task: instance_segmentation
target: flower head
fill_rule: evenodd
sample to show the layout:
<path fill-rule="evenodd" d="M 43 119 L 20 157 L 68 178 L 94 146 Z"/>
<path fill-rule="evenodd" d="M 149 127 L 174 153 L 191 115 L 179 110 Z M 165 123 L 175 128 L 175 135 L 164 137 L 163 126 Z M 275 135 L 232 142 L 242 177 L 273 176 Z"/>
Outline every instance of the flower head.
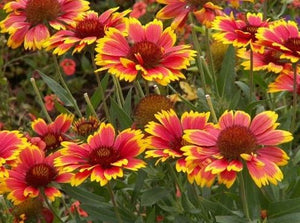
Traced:
<path fill-rule="evenodd" d="M 147 4 L 144 2 L 142 1 L 138 1 L 140 2 L 136 2 L 133 6 L 133 9 L 131 13 L 130 12 L 130 16 L 135 18 L 139 18 L 145 14 L 147 9 Z"/>
<path fill-rule="evenodd" d="M 195 55 L 195 51 L 191 50 L 189 45 L 182 45 L 174 46 L 176 39 L 175 33 L 170 27 L 164 30 L 161 21 L 155 20 L 144 26 L 135 18 L 129 18 L 127 32 L 122 32 L 116 28 L 111 28 L 106 32 L 106 36 L 98 41 L 96 50 L 98 53 L 96 56 L 96 64 L 103 67 L 97 70 L 106 70 L 120 79 L 124 79 L 131 82 L 136 79 L 137 75 L 140 73 L 143 78 L 149 81 L 155 81 L 163 85 L 166 85 L 170 82 L 185 77 L 180 70 L 186 68 Z"/>
<path fill-rule="evenodd" d="M 208 28 L 211 28 L 213 22 L 216 16 L 220 16 L 226 14 L 222 11 L 222 7 L 212 4 L 214 3 L 208 2 L 206 3 L 205 3 L 202 9 L 194 12 L 194 14 L 196 18 L 200 23 L 204 25 Z"/>
<path fill-rule="evenodd" d="M 55 48 L 53 52 L 55 54 L 61 55 L 65 53 L 73 47 L 73 53 L 80 52 L 88 46 L 95 43 L 98 38 L 103 38 L 107 29 L 111 27 L 114 27 L 122 32 L 125 28 L 124 16 L 125 16 L 129 13 L 129 9 L 121 13 L 116 12 L 119 8 L 112 8 L 99 15 L 93 11 L 89 11 L 84 14 L 82 18 L 72 25 L 66 30 L 59 31 L 52 36 L 44 45 L 48 51 Z"/>
<path fill-rule="evenodd" d="M 155 121 L 155 115 L 156 113 L 161 111 L 162 110 L 168 110 L 174 107 L 174 105 L 171 100 L 167 97 L 162 95 L 151 94 L 146 96 L 140 100 L 135 108 L 134 113 L 134 121 L 136 126 L 143 129 L 146 124 L 151 121 Z"/>
<path fill-rule="evenodd" d="M 263 15 L 260 13 L 255 14 L 253 13 L 247 13 L 245 20 L 239 19 L 235 19 L 232 14 L 229 16 L 226 15 L 222 16 L 217 16 L 213 23 L 212 28 L 217 31 L 213 36 L 216 40 L 221 42 L 225 44 L 232 44 L 236 47 L 245 47 L 250 46 L 254 50 L 259 51 L 263 50 L 262 46 L 258 45 L 256 35 L 258 28 L 263 27 L 268 27 L 268 22 L 263 20 Z"/>
<path fill-rule="evenodd" d="M 197 146 L 183 147 L 182 149 L 187 159 L 191 161 L 210 159 L 212 160 L 204 167 L 205 172 L 210 172 L 218 175 L 219 183 L 225 184 L 229 189 L 236 180 L 236 174 L 242 170 L 245 162 L 251 177 L 259 188 L 270 183 L 276 184 L 283 179 L 283 175 L 278 166 L 282 166 L 287 164 L 289 158 L 285 152 L 276 145 L 291 141 L 293 138 L 290 132 L 276 129 L 278 125 L 276 122 L 278 115 L 272 111 L 265 111 L 255 116 L 252 120 L 248 114 L 242 111 L 226 111 L 219 119 L 219 123 L 215 127 L 204 130 L 185 130 L 183 139 Z"/>
<path fill-rule="evenodd" d="M 159 122 L 150 121 L 146 126 L 145 130 L 149 135 L 147 138 L 149 150 L 146 151 L 146 158 L 152 157 L 154 158 L 158 158 L 157 163 L 161 161 L 163 162 L 170 158 L 177 159 L 176 163 L 176 167 L 177 171 L 182 171 L 187 172 L 185 157 L 181 148 L 188 143 L 182 138 L 184 130 L 189 129 L 204 129 L 209 127 L 212 125 L 207 123 L 209 117 L 209 113 L 187 112 L 183 113 L 180 120 L 173 109 L 166 111 L 162 111 L 154 115 Z"/>
<path fill-rule="evenodd" d="M 209 4 L 213 5 L 213 3 L 217 3 L 218 1 L 213 0 L 209 1 L 203 0 L 157 0 L 158 3 L 161 3 L 166 5 L 155 15 L 159 19 L 174 19 L 171 25 L 172 29 L 182 28 L 185 24 L 188 17 L 189 13 L 194 13 L 202 8 L 206 3 L 210 2 Z"/>
<path fill-rule="evenodd" d="M 9 193 L 7 198 L 13 201 L 16 205 L 24 201 L 28 198 L 34 198 L 39 196 L 43 191 L 48 198 L 52 201 L 57 197 L 61 196 L 61 193 L 53 183 L 64 183 L 69 181 L 71 174 L 69 173 L 59 173 L 58 169 L 54 167 L 53 161 L 60 154 L 56 153 L 52 154 L 46 157 L 44 152 L 35 146 L 29 146 L 22 150 L 19 155 L 19 159 L 17 165 L 9 171 L 9 178 L 5 179 L 5 183 L 10 192 Z"/>
<path fill-rule="evenodd" d="M 32 124 L 32 128 L 38 135 L 46 144 L 46 150 L 50 152 L 51 151 L 56 149 L 59 148 L 62 141 L 67 140 L 67 138 L 65 134 L 70 128 L 73 121 L 74 116 L 72 115 L 62 114 L 58 116 L 57 116 L 53 123 L 47 124 L 43 119 L 39 118 L 33 121 Z"/>
<path fill-rule="evenodd" d="M 16 160 L 18 156 L 19 150 L 29 144 L 26 139 L 20 132 L 16 131 L 12 131 L 2 130 L 4 131 L 0 131 L 0 178 L 9 176 L 8 175 L 8 171 L 7 173 L 6 165 L 9 165 Z"/>
<path fill-rule="evenodd" d="M 92 134 L 98 130 L 100 126 L 101 122 L 95 117 L 90 115 L 88 119 L 84 117 L 81 118 L 75 121 L 72 126 L 72 130 L 74 131 L 76 135 L 84 137 L 86 137 Z"/>
<path fill-rule="evenodd" d="M 260 44 L 277 50 L 281 53 L 280 58 L 283 59 L 287 59 L 294 63 L 298 62 L 300 59 L 300 34 L 299 29 L 296 22 L 292 21 L 279 20 L 274 22 L 268 27 L 263 28 L 259 29 L 256 36 L 258 39 Z"/>
<path fill-rule="evenodd" d="M 275 81 L 269 84 L 268 87 L 268 92 L 272 93 L 284 91 L 293 92 L 294 78 L 294 76 L 293 71 L 289 70 L 283 70 L 275 80 Z M 296 77 L 296 84 L 297 94 L 300 95 L 300 76 L 299 71 Z M 300 69 L 300 68 L 298 68 L 298 72 Z"/>
<path fill-rule="evenodd" d="M 61 66 L 63 70 L 66 75 L 70 76 L 74 74 L 76 70 L 76 64 L 74 60 L 72 59 L 71 59 L 65 58 L 67 59 L 63 59 L 60 64 L 60 66 Z"/>
<path fill-rule="evenodd" d="M 88 1 L 82 0 L 75 0 L 71 1 L 67 0 L 18 0 L 9 2 L 3 7 L 9 15 L 0 23 L 1 32 L 9 33 L 8 46 L 15 48 L 19 47 L 24 42 L 24 48 L 31 50 L 41 49 L 44 42 L 50 37 L 49 26 L 55 29 L 64 29 L 67 24 L 72 24 L 76 20 L 81 17 L 81 13 L 89 8 Z"/>
<path fill-rule="evenodd" d="M 55 103 L 56 101 L 60 103 L 60 104 L 64 104 L 63 103 L 57 96 L 58 95 L 52 94 L 48 95 L 47 94 L 44 98 L 45 104 L 45 108 L 46 106 L 47 111 L 53 111 L 55 106 Z"/>
<path fill-rule="evenodd" d="M 94 135 L 90 135 L 87 140 L 87 143 L 79 144 L 71 142 L 62 142 L 63 147 L 60 151 L 62 155 L 56 159 L 55 164 L 58 167 L 63 168 L 63 170 L 69 172 L 76 171 L 71 180 L 71 185 L 79 185 L 89 177 L 93 181 L 99 182 L 101 186 L 105 185 L 112 179 L 123 176 L 123 168 L 135 171 L 145 166 L 145 162 L 136 158 L 140 154 L 144 151 L 145 147 L 143 137 L 143 135 L 140 130 L 125 129 L 116 136 L 115 130 L 111 124 L 101 123 L 99 130 Z"/>

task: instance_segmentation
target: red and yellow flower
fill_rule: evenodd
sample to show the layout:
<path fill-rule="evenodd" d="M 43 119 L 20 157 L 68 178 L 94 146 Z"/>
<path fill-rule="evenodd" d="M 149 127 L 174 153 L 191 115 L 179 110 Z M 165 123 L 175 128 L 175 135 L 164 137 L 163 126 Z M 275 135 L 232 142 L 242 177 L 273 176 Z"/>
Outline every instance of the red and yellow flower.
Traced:
<path fill-rule="evenodd" d="M 209 1 L 203 0 L 157 0 L 158 4 L 159 3 L 167 5 L 163 7 L 155 16 L 159 19 L 174 19 L 171 25 L 172 29 L 183 28 L 188 18 L 189 13 L 194 13 L 194 14 L 200 10 L 205 6 L 207 10 L 211 10 L 212 14 L 215 10 L 219 10 L 220 7 L 214 5 L 213 3 L 217 3 L 218 1 L 213 0 Z M 211 13 L 208 14 L 212 15 Z M 202 13 L 201 11 L 200 14 Z"/>
<path fill-rule="evenodd" d="M 4 131 L 0 131 L 0 178 L 7 177 L 8 177 L 7 165 L 10 165 L 14 163 L 18 156 L 19 150 L 29 144 L 26 139 L 20 132 L 16 131 L 12 131 L 2 130 Z"/>
<path fill-rule="evenodd" d="M 53 163 L 55 158 L 59 156 L 59 153 L 55 153 L 45 157 L 45 153 L 36 146 L 29 146 L 24 149 L 20 152 L 17 165 L 9 171 L 9 178 L 5 179 L 5 184 L 9 191 L 7 198 L 13 201 L 15 205 L 16 205 L 24 201 L 28 198 L 32 198 L 40 196 L 42 192 L 52 201 L 54 201 L 56 197 L 60 197 L 61 193 L 54 183 L 64 183 L 68 182 L 73 174 L 67 173 L 60 173 L 57 168 L 55 168 Z"/>
<path fill-rule="evenodd" d="M 280 52 L 274 49 L 270 48 L 266 49 L 265 48 L 263 52 L 253 52 L 253 70 L 256 71 L 262 70 L 266 70 L 270 72 L 279 73 L 283 70 L 291 67 L 291 64 L 286 60 L 282 60 L 280 57 Z M 241 48 L 240 50 L 239 48 L 237 55 L 241 58 L 245 59 L 245 61 L 241 63 L 245 70 L 250 70 L 250 51 L 245 49 L 246 48 Z"/>
<path fill-rule="evenodd" d="M 240 2 L 246 2 L 244 1 L 251 2 L 252 2 L 253 4 L 254 0 L 241 0 L 243 1 L 239 0 L 225 0 L 230 4 L 231 4 L 232 7 L 237 8 L 240 6 Z"/>
<path fill-rule="evenodd" d="M 299 29 L 296 22 L 292 21 L 279 20 L 274 22 L 268 27 L 259 29 L 256 35 L 258 39 L 260 44 L 278 50 L 281 54 L 280 59 L 287 59 L 294 63 L 298 62 L 300 59 L 300 34 Z"/>
<path fill-rule="evenodd" d="M 114 27 L 122 32 L 125 28 L 124 16 L 126 16 L 131 10 L 127 10 L 121 13 L 116 12 L 119 8 L 113 8 L 103 12 L 99 17 L 97 12 L 91 11 L 86 12 L 82 18 L 72 25 L 69 26 L 67 30 L 63 30 L 59 31 L 52 36 L 50 38 L 44 45 L 48 51 L 55 48 L 53 52 L 55 54 L 61 55 L 65 53 L 72 48 L 74 48 L 72 53 L 80 52 L 89 45 L 95 43 L 97 39 L 104 37 L 106 30 L 110 27 Z"/>
<path fill-rule="evenodd" d="M 9 2 L 4 6 L 4 10 L 9 14 L 0 24 L 1 31 L 10 35 L 8 42 L 8 46 L 15 48 L 19 47 L 24 42 L 24 48 L 31 50 L 41 49 L 43 44 L 50 36 L 49 26 L 55 29 L 64 29 L 67 24 L 71 24 L 81 17 L 81 13 L 89 9 L 89 2 L 84 0 L 75 0 L 71 1 L 67 0 L 18 0 Z"/>
<path fill-rule="evenodd" d="M 176 36 L 173 30 L 169 27 L 163 31 L 163 25 L 161 21 L 155 20 L 143 26 L 136 18 L 129 18 L 127 32 L 122 32 L 119 30 L 111 27 L 106 33 L 105 37 L 98 40 L 96 51 L 99 53 L 96 56 L 96 64 L 102 67 L 97 71 L 106 70 L 110 73 L 117 76 L 121 80 L 123 79 L 130 82 L 136 79 L 137 75 L 140 73 L 143 78 L 149 81 L 155 81 L 162 85 L 166 85 L 170 82 L 185 77 L 180 70 L 182 69 L 186 69 L 195 55 L 195 51 L 191 50 L 189 45 L 180 45 L 174 46 L 176 40 Z"/>
<path fill-rule="evenodd" d="M 276 184 L 283 179 L 283 174 L 278 166 L 282 166 L 287 164 L 289 157 L 278 145 L 293 140 L 291 132 L 276 129 L 279 123 L 276 123 L 278 116 L 274 111 L 265 111 L 255 116 L 252 120 L 248 114 L 242 111 L 225 111 L 223 115 L 219 118 L 219 122 L 215 127 L 204 130 L 185 130 L 183 139 L 195 145 L 190 147 L 187 146 L 182 148 L 187 160 L 191 161 L 212 159 L 204 168 L 206 172 L 210 172 L 218 176 L 219 183 L 225 184 L 229 189 L 236 180 L 237 173 L 243 170 L 245 162 L 250 175 L 258 187 L 270 184 L 268 183 Z"/>
<path fill-rule="evenodd" d="M 135 158 L 145 150 L 144 136 L 140 130 L 125 129 L 116 136 L 115 130 L 111 124 L 101 123 L 99 130 L 94 135 L 90 135 L 87 140 L 87 143 L 79 144 L 71 142 L 62 142 L 63 147 L 60 151 L 62 155 L 55 160 L 55 165 L 61 168 L 65 171 L 70 172 L 76 171 L 71 180 L 71 185 L 78 186 L 89 177 L 93 181 L 99 182 L 101 186 L 106 185 L 111 179 L 115 179 L 118 177 L 123 177 L 123 168 L 135 171 L 145 166 L 145 162 L 137 158 Z"/>
<path fill-rule="evenodd" d="M 60 147 L 62 141 L 67 140 L 68 140 L 65 133 L 69 130 L 72 124 L 74 117 L 73 115 L 64 114 L 60 114 L 62 115 L 57 116 L 55 120 L 52 123 L 48 124 L 42 119 L 40 118 L 37 119 L 32 122 L 32 128 L 38 135 L 46 144 L 46 150 L 49 151 L 57 149 Z"/>
<path fill-rule="evenodd" d="M 283 70 L 275 80 L 275 81 L 269 84 L 268 87 L 268 92 L 271 93 L 279 92 L 284 91 L 293 92 L 294 80 L 294 75 L 293 71 L 289 70 Z M 296 77 L 296 91 L 299 96 L 300 94 L 300 76 L 299 71 Z M 299 67 L 298 72 L 300 69 Z"/>
<path fill-rule="evenodd" d="M 173 109 L 170 110 L 158 112 L 155 116 L 159 123 L 152 121 L 147 124 L 145 130 L 149 135 L 147 138 L 148 151 L 147 149 L 145 158 L 158 158 L 156 165 L 159 161 L 164 162 L 170 158 L 176 159 L 176 169 L 179 173 L 181 171 L 186 172 L 187 170 L 185 159 L 185 157 L 181 148 L 188 143 L 182 138 L 184 130 L 189 129 L 205 129 L 211 126 L 209 123 L 208 125 L 209 113 L 187 112 L 183 113 L 180 120 Z"/>
<path fill-rule="evenodd" d="M 245 20 L 239 19 L 235 19 L 233 15 L 227 16 L 228 15 L 221 16 L 217 16 L 213 23 L 212 28 L 217 31 L 213 36 L 216 40 L 221 42 L 225 44 L 231 44 L 236 47 L 246 47 L 250 45 L 251 49 L 262 52 L 263 48 L 261 45 L 257 44 L 257 40 L 256 36 L 257 30 L 261 27 L 268 27 L 268 22 L 263 20 L 263 15 L 260 13 L 254 14 L 256 13 L 247 13 Z"/>
<path fill-rule="evenodd" d="M 214 3 L 208 2 L 203 5 L 202 9 L 199 10 L 194 12 L 194 14 L 196 18 L 200 23 L 204 25 L 208 28 L 211 28 L 213 22 L 216 16 L 220 16 L 226 14 L 222 11 L 222 7 L 212 4 Z"/>

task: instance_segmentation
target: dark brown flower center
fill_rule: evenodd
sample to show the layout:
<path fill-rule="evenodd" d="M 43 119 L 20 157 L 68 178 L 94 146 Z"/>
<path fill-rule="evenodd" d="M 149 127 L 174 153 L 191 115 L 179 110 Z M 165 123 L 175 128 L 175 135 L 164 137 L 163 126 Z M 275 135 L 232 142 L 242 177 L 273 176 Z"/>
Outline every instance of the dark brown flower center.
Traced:
<path fill-rule="evenodd" d="M 181 148 L 185 145 L 187 145 L 187 142 L 181 138 L 176 138 L 176 139 L 169 142 L 169 145 L 171 149 L 181 154 L 183 154 L 183 151 L 182 153 Z"/>
<path fill-rule="evenodd" d="M 104 37 L 104 25 L 96 19 L 90 18 L 92 19 L 85 19 L 79 22 L 76 27 L 75 34 L 78 38 L 93 37 L 101 38 Z"/>
<path fill-rule="evenodd" d="M 284 45 L 292 51 L 299 54 L 300 50 L 300 38 L 289 38 L 285 43 Z"/>
<path fill-rule="evenodd" d="M 28 22 L 34 25 L 53 20 L 57 18 L 61 13 L 61 6 L 58 0 L 28 0 L 26 6 L 25 11 L 26 17 Z"/>
<path fill-rule="evenodd" d="M 138 42 L 133 44 L 130 49 L 129 53 L 127 57 L 131 60 L 142 65 L 143 67 L 148 68 L 153 68 L 160 64 L 161 58 L 162 60 L 163 54 L 162 49 L 157 45 L 154 43 L 147 41 L 141 41 L 143 42 Z"/>
<path fill-rule="evenodd" d="M 254 42 L 255 41 L 257 40 L 255 36 L 256 32 L 257 34 L 257 29 L 260 27 L 248 25 L 246 26 L 242 29 L 242 31 L 250 33 L 251 37 L 250 35 L 250 40 L 251 38 Z"/>
<path fill-rule="evenodd" d="M 217 145 L 221 153 L 225 158 L 230 159 L 237 159 L 241 156 L 239 155 L 245 153 L 249 154 L 255 151 L 258 147 L 255 136 L 253 134 L 250 130 L 250 129 L 244 126 L 231 126 L 221 131 L 218 137 L 217 141 Z"/>
<path fill-rule="evenodd" d="M 263 58 L 263 60 L 266 64 L 271 63 L 282 65 L 285 64 L 285 61 L 281 60 L 280 57 L 281 53 L 279 51 L 275 50 L 271 50 L 267 52 L 266 53 Z"/>
<path fill-rule="evenodd" d="M 59 147 L 62 140 L 63 140 L 61 136 L 53 134 L 54 133 L 48 133 L 47 135 L 43 136 L 43 140 L 46 144 L 46 148 L 48 151 L 48 149 L 50 150 L 55 149 Z"/>
<path fill-rule="evenodd" d="M 28 185 L 35 187 L 43 187 L 47 185 L 52 181 L 53 181 L 56 176 L 57 176 L 57 172 L 54 167 L 48 166 L 50 165 L 43 163 L 39 163 L 41 164 L 36 164 L 30 168 L 28 172 L 26 173 L 25 180 Z"/>
<path fill-rule="evenodd" d="M 112 163 L 117 161 L 119 157 L 119 152 L 113 148 L 111 147 L 100 147 L 100 148 L 93 149 L 89 155 L 89 162 L 93 165 L 99 164 L 103 168 L 109 168 L 111 164 Z"/>

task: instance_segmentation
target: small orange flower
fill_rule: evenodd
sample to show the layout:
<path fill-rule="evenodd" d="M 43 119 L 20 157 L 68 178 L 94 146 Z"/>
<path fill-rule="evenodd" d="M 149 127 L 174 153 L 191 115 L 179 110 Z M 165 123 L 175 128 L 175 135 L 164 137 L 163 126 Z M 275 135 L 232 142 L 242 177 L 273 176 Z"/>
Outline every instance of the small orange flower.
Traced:
<path fill-rule="evenodd" d="M 74 60 L 73 59 L 69 59 L 65 58 L 67 59 L 62 60 L 60 64 L 60 66 L 61 66 L 63 70 L 66 75 L 70 76 L 74 74 L 76 70 L 76 64 Z"/>
<path fill-rule="evenodd" d="M 140 2 L 136 2 L 133 6 L 133 9 L 131 13 L 130 12 L 130 16 L 135 18 L 139 18 L 145 14 L 146 13 L 147 5 L 145 2 L 141 1 Z"/>

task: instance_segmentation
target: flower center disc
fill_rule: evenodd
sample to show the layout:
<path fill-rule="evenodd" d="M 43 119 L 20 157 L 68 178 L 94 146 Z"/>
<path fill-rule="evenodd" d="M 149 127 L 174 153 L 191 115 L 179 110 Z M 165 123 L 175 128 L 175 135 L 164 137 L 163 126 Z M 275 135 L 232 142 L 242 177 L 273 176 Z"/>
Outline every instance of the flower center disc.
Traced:
<path fill-rule="evenodd" d="M 300 38 L 289 38 L 286 42 L 285 44 L 287 48 L 291 49 L 294 52 L 298 52 L 299 55 L 300 49 Z"/>
<path fill-rule="evenodd" d="M 249 25 L 245 27 L 242 29 L 245 33 L 246 32 L 250 33 L 251 37 L 250 38 L 254 41 L 256 41 L 257 40 L 255 36 L 255 35 L 257 32 L 258 27 L 257 26 L 253 26 Z"/>
<path fill-rule="evenodd" d="M 55 149 L 59 147 L 60 143 L 59 136 L 54 135 L 54 134 L 49 133 L 43 137 L 43 141 L 46 143 L 47 149 Z"/>
<path fill-rule="evenodd" d="M 230 159 L 237 159 L 241 156 L 239 155 L 245 153 L 249 154 L 254 151 L 256 150 L 257 146 L 256 139 L 252 132 L 247 127 L 241 126 L 231 126 L 221 131 L 218 137 L 217 141 L 217 145 L 221 153 L 225 158 Z"/>
<path fill-rule="evenodd" d="M 181 138 L 177 138 L 174 140 L 169 142 L 169 145 L 171 149 L 181 154 L 183 154 L 182 150 L 181 152 L 181 147 L 185 146 L 183 145 L 188 145 L 188 143 L 184 140 Z"/>
<path fill-rule="evenodd" d="M 147 68 L 153 68 L 157 66 L 160 62 L 163 56 L 163 54 L 161 48 L 154 43 L 147 41 L 141 41 L 143 42 L 138 42 L 132 45 L 128 55 L 128 59 L 140 64 L 144 67 Z"/>
<path fill-rule="evenodd" d="M 52 167 L 47 164 L 41 163 L 43 164 L 37 164 L 31 167 L 27 173 L 26 172 L 25 181 L 30 185 L 36 187 L 45 186 L 49 184 L 55 177 L 57 175 L 57 171 Z"/>
<path fill-rule="evenodd" d="M 111 163 L 116 162 L 119 156 L 119 153 L 111 147 L 101 147 L 93 150 L 92 151 L 89 156 L 89 162 L 93 165 L 99 164 L 103 168 L 109 168 Z"/>
<path fill-rule="evenodd" d="M 42 23 L 46 21 L 51 21 L 55 19 L 60 15 L 61 11 L 61 6 L 58 0 L 28 0 L 25 10 L 27 21 L 34 25 Z"/>
<path fill-rule="evenodd" d="M 104 35 L 104 26 L 102 23 L 95 19 L 86 19 L 82 21 L 81 21 L 77 24 L 75 34 L 78 38 L 82 38 L 95 36 L 98 38 L 102 38 Z"/>

